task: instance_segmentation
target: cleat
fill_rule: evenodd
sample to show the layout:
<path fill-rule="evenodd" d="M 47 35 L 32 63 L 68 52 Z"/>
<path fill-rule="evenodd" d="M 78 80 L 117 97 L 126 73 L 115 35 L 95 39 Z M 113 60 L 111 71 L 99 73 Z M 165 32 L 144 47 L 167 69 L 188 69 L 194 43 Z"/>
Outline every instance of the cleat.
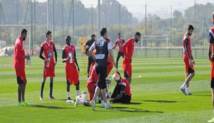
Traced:
<path fill-rule="evenodd" d="M 188 95 L 192 95 L 192 93 L 188 92 L 190 93 L 185 94 Z"/>
<path fill-rule="evenodd" d="M 30 105 L 26 102 L 21 102 L 24 103 L 25 106 Z"/>
<path fill-rule="evenodd" d="M 43 100 L 43 97 L 41 95 L 40 100 Z"/>
<path fill-rule="evenodd" d="M 110 109 L 111 107 L 112 106 L 108 103 L 106 103 L 105 106 L 106 109 Z"/>
<path fill-rule="evenodd" d="M 51 101 L 52 100 L 54 100 L 56 99 L 52 96 L 50 96 Z"/>
<path fill-rule="evenodd" d="M 21 102 L 17 105 L 20 106 L 25 106 L 25 103 Z"/>
<path fill-rule="evenodd" d="M 105 108 L 105 103 L 101 103 L 101 108 Z"/>
<path fill-rule="evenodd" d="M 69 101 L 69 99 L 65 101 L 67 102 L 65 103 L 73 103 L 74 101 L 70 99 Z"/>

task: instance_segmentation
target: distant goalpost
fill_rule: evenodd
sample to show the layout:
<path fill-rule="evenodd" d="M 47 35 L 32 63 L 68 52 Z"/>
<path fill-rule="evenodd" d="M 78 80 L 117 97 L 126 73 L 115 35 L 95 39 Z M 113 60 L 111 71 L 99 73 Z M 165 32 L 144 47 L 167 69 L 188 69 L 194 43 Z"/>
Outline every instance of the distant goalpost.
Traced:
<path fill-rule="evenodd" d="M 20 36 L 21 32 L 21 30 L 24 28 L 28 30 L 26 31 L 28 31 L 25 45 L 25 49 L 29 49 L 28 50 L 29 53 L 33 52 L 33 50 L 31 38 L 31 26 L 29 25 L 0 25 L 0 33 L 4 33 L 5 35 L 4 35 L 0 35 L 0 40 L 4 41 L 6 42 L 6 46 L 11 46 L 9 47 L 13 46 L 17 37 Z M 6 35 L 9 36 L 10 37 L 12 41 L 10 42 L 13 42 L 8 44 L 9 41 L 6 38 L 5 40 L 5 36 Z"/>

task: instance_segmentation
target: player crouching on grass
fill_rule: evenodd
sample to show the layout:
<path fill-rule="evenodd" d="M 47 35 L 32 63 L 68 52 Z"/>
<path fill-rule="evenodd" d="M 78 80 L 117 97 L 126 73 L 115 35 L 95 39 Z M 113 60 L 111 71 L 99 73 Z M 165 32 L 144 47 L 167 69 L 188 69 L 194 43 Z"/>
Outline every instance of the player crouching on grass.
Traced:
<path fill-rule="evenodd" d="M 80 71 L 76 57 L 76 55 L 75 46 L 71 44 L 71 38 L 72 37 L 68 36 L 66 38 L 66 44 L 63 49 L 62 52 L 62 62 L 65 63 L 65 68 L 67 84 L 67 96 L 68 98 L 66 102 L 68 103 L 72 103 L 73 102 L 70 97 L 70 85 L 73 84 L 76 86 L 76 96 L 79 96 L 79 76 L 78 72 Z"/>
<path fill-rule="evenodd" d="M 131 95 L 131 90 L 129 82 L 128 83 L 127 79 L 123 78 L 121 78 L 121 76 L 119 72 L 118 72 L 114 74 L 112 78 L 118 83 L 116 85 L 113 93 L 110 100 L 108 101 L 115 103 L 121 103 L 128 104 L 130 103 L 132 94 Z"/>

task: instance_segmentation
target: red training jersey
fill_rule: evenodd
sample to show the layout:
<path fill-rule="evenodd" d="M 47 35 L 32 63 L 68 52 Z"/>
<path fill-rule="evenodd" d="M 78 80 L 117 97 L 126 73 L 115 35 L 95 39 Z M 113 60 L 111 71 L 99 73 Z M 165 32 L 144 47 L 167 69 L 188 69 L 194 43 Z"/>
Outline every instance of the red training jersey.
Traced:
<path fill-rule="evenodd" d="M 123 44 L 125 43 L 124 39 L 117 39 L 115 44 L 113 48 L 114 49 L 115 49 L 117 45 L 119 47 L 118 50 L 119 52 L 123 52 Z"/>
<path fill-rule="evenodd" d="M 71 46 L 65 45 L 67 46 L 64 46 L 63 50 L 65 51 L 65 55 L 67 59 L 70 53 L 72 56 L 72 62 L 68 61 L 66 62 L 66 66 L 69 67 L 71 65 L 75 64 L 74 54 L 75 50 L 75 46 L 73 45 L 69 45 Z"/>
<path fill-rule="evenodd" d="M 49 57 L 50 61 L 50 66 L 55 66 L 53 65 L 54 63 L 54 43 L 55 42 L 51 41 L 49 43 L 46 41 L 44 42 L 43 42 L 41 46 L 43 47 L 44 52 L 44 56 L 47 60 Z M 46 63 L 44 60 L 44 64 L 46 67 Z"/>
<path fill-rule="evenodd" d="M 182 43 L 183 47 L 183 59 L 189 59 L 190 56 L 191 59 L 192 55 L 191 43 L 191 39 L 190 36 L 186 33 L 185 32 Z M 189 54 L 189 57 L 188 56 Z"/>
<path fill-rule="evenodd" d="M 22 38 L 20 37 L 19 36 L 16 40 L 14 48 L 13 63 L 13 68 L 16 68 L 14 69 L 19 68 L 24 69 L 25 67 L 25 60 L 24 56 L 25 56 L 24 46 L 24 42 Z"/>
<path fill-rule="evenodd" d="M 129 40 L 128 38 L 128 42 L 127 40 L 123 45 L 124 57 L 125 55 L 124 59 L 126 59 L 126 57 L 129 57 L 131 61 L 129 62 L 132 62 L 132 58 L 134 50 L 134 41 L 135 43 L 134 38 L 130 38 Z"/>
<path fill-rule="evenodd" d="M 125 91 L 126 95 L 131 96 L 132 96 L 131 89 L 129 82 L 128 83 L 127 79 L 123 78 L 119 84 L 125 86 Z"/>
<path fill-rule="evenodd" d="M 94 66 L 90 66 L 92 67 L 88 81 L 87 80 L 87 85 L 92 83 L 95 84 L 96 84 L 98 80 L 98 76 L 96 72 L 95 65 L 92 65 Z"/>
<path fill-rule="evenodd" d="M 214 38 L 214 27 L 212 28 L 211 28 L 209 32 L 211 33 Z M 214 43 L 212 43 L 212 54 L 214 54 Z"/>

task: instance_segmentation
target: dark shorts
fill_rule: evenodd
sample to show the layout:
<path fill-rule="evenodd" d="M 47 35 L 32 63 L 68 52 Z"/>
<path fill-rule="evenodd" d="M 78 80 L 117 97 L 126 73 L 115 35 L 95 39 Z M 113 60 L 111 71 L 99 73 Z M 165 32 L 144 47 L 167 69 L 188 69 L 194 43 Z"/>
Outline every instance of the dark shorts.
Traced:
<path fill-rule="evenodd" d="M 27 82 L 25 82 L 20 78 L 22 77 L 17 76 L 17 84 L 22 85 L 20 84 L 25 84 Z"/>
<path fill-rule="evenodd" d="M 193 68 L 189 67 L 188 70 L 189 75 L 190 74 L 195 72 Z"/>
<path fill-rule="evenodd" d="M 105 89 L 106 87 L 106 78 L 107 66 L 96 65 L 96 70 L 98 77 L 98 81 L 97 86 L 101 89 Z"/>
<path fill-rule="evenodd" d="M 211 88 L 213 88 L 214 90 L 214 78 L 212 78 L 211 81 Z"/>

